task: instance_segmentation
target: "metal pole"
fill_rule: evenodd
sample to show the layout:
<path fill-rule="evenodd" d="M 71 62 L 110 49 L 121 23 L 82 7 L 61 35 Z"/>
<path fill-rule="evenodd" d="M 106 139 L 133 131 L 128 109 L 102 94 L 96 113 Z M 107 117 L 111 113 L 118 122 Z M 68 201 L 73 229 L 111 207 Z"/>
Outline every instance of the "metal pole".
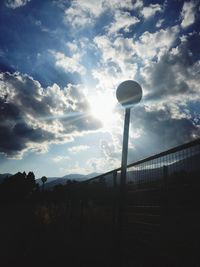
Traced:
<path fill-rule="evenodd" d="M 121 187 L 121 191 L 125 191 L 124 190 L 126 183 L 127 164 L 128 148 L 128 139 L 129 133 L 130 115 L 130 108 L 126 108 L 125 111 L 124 129 L 123 138 L 122 158 L 121 165 L 121 179 L 120 183 Z"/>
<path fill-rule="evenodd" d="M 125 196 L 126 190 L 126 178 L 127 166 L 128 146 L 129 125 L 130 121 L 130 108 L 126 108 L 125 111 L 124 129 L 123 138 L 122 158 L 121 165 L 121 172 L 120 189 L 118 203 L 119 203 L 118 216 L 118 235 L 117 233 L 118 239 L 118 243 L 117 241 L 118 247 L 118 254 L 119 252 L 118 258 L 118 262 L 119 266 L 123 266 L 123 235 L 122 231 L 123 227 L 123 221 L 124 221 L 123 217 L 124 213 L 125 200 L 126 194 Z"/>

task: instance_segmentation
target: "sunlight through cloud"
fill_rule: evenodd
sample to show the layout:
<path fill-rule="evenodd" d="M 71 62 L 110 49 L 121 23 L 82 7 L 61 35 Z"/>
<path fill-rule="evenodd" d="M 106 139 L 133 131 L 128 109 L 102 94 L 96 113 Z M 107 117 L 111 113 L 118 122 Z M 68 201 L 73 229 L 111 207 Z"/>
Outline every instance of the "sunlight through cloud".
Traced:
<path fill-rule="evenodd" d="M 113 93 L 114 92 L 97 92 L 99 93 L 94 95 L 96 96 L 90 96 L 88 99 L 91 112 L 92 116 L 93 116 L 102 122 L 104 128 L 111 128 L 114 121 L 115 115 L 114 110 L 116 103 L 115 97 Z"/>

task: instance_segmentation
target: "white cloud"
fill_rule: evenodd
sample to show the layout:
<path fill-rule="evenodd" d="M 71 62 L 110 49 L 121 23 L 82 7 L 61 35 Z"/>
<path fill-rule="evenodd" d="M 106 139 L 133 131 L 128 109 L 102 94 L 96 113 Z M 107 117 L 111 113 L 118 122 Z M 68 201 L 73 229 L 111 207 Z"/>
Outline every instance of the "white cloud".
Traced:
<path fill-rule="evenodd" d="M 181 13 L 182 23 L 181 21 L 181 25 L 184 29 L 185 28 L 191 25 L 195 22 L 195 9 L 196 5 L 194 1 L 186 1 L 188 2 L 184 2 Z"/>
<path fill-rule="evenodd" d="M 89 16 L 88 12 L 83 10 L 78 7 L 69 7 L 65 12 L 65 16 L 64 21 L 69 24 L 74 28 L 80 29 L 81 28 L 86 27 L 93 24 L 94 23 L 94 19 L 93 18 Z"/>
<path fill-rule="evenodd" d="M 132 1 L 133 7 L 135 9 L 141 9 L 142 8 L 144 4 L 143 5 L 143 0 L 135 0 L 137 1 Z"/>
<path fill-rule="evenodd" d="M 200 133 L 199 119 L 193 118 L 187 102 L 200 101 L 200 93 L 199 89 L 200 79 L 199 71 L 200 65 L 200 61 L 193 62 L 195 57 L 190 50 L 190 43 L 189 36 L 182 38 L 181 42 L 178 46 L 174 47 L 179 41 L 178 34 L 180 30 L 180 26 L 175 26 L 159 30 L 153 33 L 146 32 L 135 42 L 131 39 L 126 39 L 119 36 L 112 37 L 110 36 L 97 36 L 94 41 L 101 52 L 102 57 L 100 67 L 96 69 L 93 75 L 99 80 L 99 84 L 103 88 L 116 88 L 115 84 L 118 78 L 124 79 L 122 68 L 123 64 L 130 63 L 133 65 L 135 53 L 143 63 L 138 72 L 138 76 L 140 80 L 145 94 L 144 99 L 150 108 L 136 107 L 132 115 L 133 128 L 130 132 L 130 142 L 129 147 L 130 153 L 129 160 L 132 161 L 161 151 L 190 140 Z M 94 160 L 90 161 L 94 169 L 103 168 L 109 170 L 104 159 L 110 162 L 110 159 L 119 160 L 119 150 L 121 143 L 121 130 L 110 130 L 113 138 L 108 143 L 104 143 L 101 149 L 103 156 Z M 137 109 L 142 111 L 138 114 Z M 140 158 L 135 158 L 136 154 Z"/>
<path fill-rule="evenodd" d="M 156 24 L 156 27 L 159 28 L 160 28 L 165 20 L 163 19 L 159 19 Z"/>
<path fill-rule="evenodd" d="M 153 16 L 158 12 L 162 12 L 162 6 L 158 4 L 150 4 L 150 5 L 146 7 L 142 7 L 144 8 L 140 11 L 144 18 L 147 19 L 148 19 Z"/>
<path fill-rule="evenodd" d="M 115 17 L 115 13 L 121 11 L 125 9 L 129 11 L 140 8 L 143 6 L 143 1 L 141 0 L 134 1 L 130 0 L 119 1 L 117 0 L 110 1 L 106 0 L 95 0 L 97 1 L 89 0 L 73 0 L 69 8 L 65 9 L 65 15 L 64 20 L 67 24 L 72 26 L 74 29 L 79 30 L 89 26 L 93 26 L 96 22 L 99 17 L 105 12 L 109 10 Z M 120 18 L 121 22 L 123 21 L 123 24 L 127 24 L 124 26 L 128 27 L 127 23 L 128 24 L 130 24 L 130 18 L 125 17 L 123 14 L 124 18 Z M 119 27 L 119 23 L 118 25 L 114 27 Z M 133 24 L 133 19 L 132 22 Z"/>
<path fill-rule="evenodd" d="M 123 78 L 127 79 L 129 78 L 133 78 L 137 70 L 137 65 L 135 62 L 133 57 L 135 53 L 133 47 L 134 49 L 132 38 L 123 38 L 122 36 L 118 36 L 113 39 L 108 37 L 109 36 L 99 36 L 95 37 L 94 42 L 101 53 L 101 59 L 100 66 L 96 69 L 94 69 L 92 73 L 95 78 L 99 80 L 99 85 L 103 88 L 112 88 L 116 86 Z"/>
<path fill-rule="evenodd" d="M 63 167 L 60 168 L 60 172 L 64 175 L 69 174 L 87 174 L 91 172 L 91 170 L 87 168 L 87 165 L 85 168 L 80 166 L 79 162 L 77 161 L 76 160 L 73 164 L 69 163 L 71 164 L 68 164 L 67 168 L 63 168 Z"/>
<path fill-rule="evenodd" d="M 199 71 L 200 61 L 193 62 L 193 55 L 189 48 L 190 40 L 185 37 L 181 43 L 176 47 L 161 56 L 157 62 L 148 62 L 141 70 L 141 74 L 143 77 L 144 84 L 143 85 L 145 89 L 147 94 L 147 98 L 156 101 L 157 98 L 159 101 L 172 102 L 177 101 L 181 102 L 190 101 L 199 101 L 200 99 L 199 95 L 200 95 L 199 87 L 200 79 Z"/>
<path fill-rule="evenodd" d="M 168 51 L 173 45 L 175 41 L 177 38 L 179 31 L 179 27 L 177 26 L 172 26 L 174 27 L 169 27 L 165 29 L 160 29 L 160 30 L 153 33 L 147 32 L 147 31 L 142 34 L 139 39 L 139 41 L 134 42 L 134 49 L 137 54 L 140 58 L 144 60 L 146 59 L 150 60 L 156 56 L 158 58 Z"/>
<path fill-rule="evenodd" d="M 145 32 L 141 35 L 137 41 L 132 38 L 125 38 L 121 35 L 111 36 L 101 35 L 103 36 L 96 36 L 94 39 L 94 43 L 97 47 L 101 54 L 101 58 L 97 68 L 93 69 L 92 74 L 95 79 L 99 82 L 97 87 L 104 88 L 116 88 L 117 84 L 123 80 L 130 79 L 134 79 L 139 71 L 139 63 L 143 62 L 143 63 L 147 64 L 153 59 L 158 60 L 160 57 L 171 49 L 176 41 L 180 30 L 179 26 L 173 26 L 165 29 L 161 29 L 153 33 Z"/>
<path fill-rule="evenodd" d="M 7 0 L 5 3 L 5 5 L 9 8 L 15 9 L 26 5 L 27 3 L 31 1 L 32 0 Z"/>
<path fill-rule="evenodd" d="M 121 10 L 117 10 L 115 13 L 114 18 L 114 22 L 113 22 L 107 27 L 109 35 L 110 34 L 114 34 L 118 32 L 118 31 L 122 29 L 126 32 L 129 32 L 131 26 L 136 24 L 140 21 L 137 17 L 133 16 L 128 12 L 126 12 Z"/>
<path fill-rule="evenodd" d="M 11 74 L 9 73 L 0 73 L 0 107 L 1 111 L 0 116 L 0 151 L 10 157 L 22 156 L 22 154 L 28 150 L 33 150 L 39 153 L 47 151 L 49 143 L 58 143 L 72 141 L 75 136 L 84 134 L 84 133 L 98 129 L 101 123 L 92 117 L 89 112 L 89 104 L 85 96 L 82 91 L 82 86 L 69 84 L 66 88 L 61 88 L 55 84 L 46 88 L 42 88 L 39 82 L 27 75 L 22 75 L 18 73 Z"/>
<path fill-rule="evenodd" d="M 68 156 L 57 156 L 51 159 L 53 160 L 53 161 L 57 163 L 62 161 L 66 161 L 70 159 Z"/>
<path fill-rule="evenodd" d="M 136 1 L 128 0 L 121 1 L 115 0 L 111 1 L 107 0 L 107 4 L 111 10 L 118 9 L 122 9 L 131 10 L 141 7 L 143 4 L 144 3 L 140 0 L 139 1 L 137 0 Z"/>
<path fill-rule="evenodd" d="M 87 163 L 88 169 L 92 172 L 102 173 L 102 170 L 107 171 L 109 171 L 120 167 L 120 161 L 116 159 L 114 159 L 113 157 L 112 162 L 108 162 L 105 158 L 101 157 L 103 158 L 93 158 L 88 160 Z"/>
<path fill-rule="evenodd" d="M 200 129 L 198 125 L 193 122 L 190 118 L 191 114 L 188 113 L 188 111 L 179 106 L 179 111 L 178 109 L 174 110 L 174 107 L 178 105 L 174 103 L 171 107 L 171 103 L 167 103 L 166 105 L 162 106 L 155 105 L 155 106 L 150 108 L 150 109 L 145 106 L 139 106 L 135 107 L 134 111 L 131 118 L 132 122 L 131 124 L 130 133 L 133 132 L 138 128 L 142 129 L 141 136 L 133 141 L 134 149 L 129 150 L 129 161 L 132 162 L 162 151 L 192 140 L 196 136 L 200 135 Z M 181 115 L 184 111 L 185 115 Z"/>
<path fill-rule="evenodd" d="M 72 53 L 76 53 L 78 50 L 78 46 L 75 41 L 71 42 L 67 42 L 67 44 L 66 44 L 69 49 L 71 52 Z"/>
<path fill-rule="evenodd" d="M 84 75 L 86 71 L 85 67 L 80 63 L 81 59 L 81 54 L 77 53 L 79 52 L 73 54 L 71 57 L 66 56 L 63 53 L 54 51 L 50 51 L 50 52 L 54 57 L 56 61 L 56 63 L 55 61 L 56 66 L 61 68 L 68 73 L 78 73 L 82 75 Z"/>
<path fill-rule="evenodd" d="M 74 8 L 78 8 L 77 7 L 82 9 L 83 10 L 88 12 L 94 16 L 97 17 L 101 14 L 104 8 L 104 0 L 96 0 L 95 2 L 92 0 L 83 0 L 85 1 L 79 0 L 74 0 L 76 1 L 72 1 L 72 5 Z"/>
<path fill-rule="evenodd" d="M 72 1 L 71 6 L 65 10 L 65 14 L 64 21 L 68 24 L 69 24 L 74 28 L 78 29 L 93 25 L 95 21 L 95 20 L 103 11 L 103 0 L 92 1 L 88 0 L 83 1 L 79 0 L 76 0 Z"/>
<path fill-rule="evenodd" d="M 80 145 L 78 146 L 74 146 L 70 148 L 68 148 L 68 151 L 72 153 L 78 153 L 82 151 L 88 150 L 90 147 L 87 145 Z"/>

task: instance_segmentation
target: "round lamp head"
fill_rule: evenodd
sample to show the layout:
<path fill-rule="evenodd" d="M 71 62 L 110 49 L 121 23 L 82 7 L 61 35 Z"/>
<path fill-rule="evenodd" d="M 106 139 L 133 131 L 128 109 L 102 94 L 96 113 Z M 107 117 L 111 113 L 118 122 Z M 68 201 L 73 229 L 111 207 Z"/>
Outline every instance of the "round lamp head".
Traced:
<path fill-rule="evenodd" d="M 116 93 L 117 100 L 124 106 L 131 106 L 135 104 L 139 103 L 142 97 L 142 89 L 140 85 L 135 81 L 131 80 L 129 80 L 122 82 L 118 87 Z"/>

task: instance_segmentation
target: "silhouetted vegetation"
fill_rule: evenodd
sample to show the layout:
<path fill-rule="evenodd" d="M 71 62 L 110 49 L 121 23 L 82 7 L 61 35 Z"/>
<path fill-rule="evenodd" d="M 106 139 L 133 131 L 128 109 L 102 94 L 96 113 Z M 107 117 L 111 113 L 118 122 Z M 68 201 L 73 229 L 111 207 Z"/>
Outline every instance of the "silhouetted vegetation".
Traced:
<path fill-rule="evenodd" d="M 68 266 L 72 267 L 87 266 L 107 266 L 111 267 L 148 266 L 198 266 L 199 231 L 200 215 L 198 210 L 200 182 L 198 170 L 192 171 L 183 170 L 170 172 L 174 165 L 164 166 L 159 170 L 155 168 L 154 173 L 161 173 L 161 177 L 146 179 L 142 171 L 138 172 L 142 178 L 129 181 L 126 188 L 125 207 L 123 211 L 123 224 L 119 227 L 118 221 L 121 215 L 118 208 L 120 191 L 119 186 L 113 187 L 113 184 L 107 181 L 106 177 L 102 176 L 97 179 L 81 182 L 74 180 L 68 180 L 65 185 L 58 184 L 51 190 L 47 190 L 38 184 L 33 172 L 25 173 L 18 173 L 12 176 L 4 178 L 0 185 L 0 203 L 1 225 L 0 229 L 1 243 L 0 250 L 2 254 L 0 261 L 2 266 Z M 43 184 L 47 181 L 45 176 Z M 131 172 L 132 176 L 136 173 Z"/>
<path fill-rule="evenodd" d="M 0 198 L 2 202 L 4 200 L 9 202 L 23 200 L 30 198 L 33 193 L 39 190 L 39 187 L 35 180 L 35 176 L 33 172 L 29 172 L 27 175 L 24 171 L 23 173 L 19 172 L 14 175 L 6 178 L 3 181 L 0 186 Z"/>
<path fill-rule="evenodd" d="M 109 195 L 110 191 L 101 179 L 100 182 L 89 185 L 85 183 L 81 183 L 74 180 L 68 180 L 66 185 L 57 185 L 50 191 L 44 191 L 37 183 L 33 172 L 29 172 L 28 174 L 19 172 L 12 176 L 5 178 L 0 185 L 0 203 L 1 225 L 0 229 L 1 239 L 1 245 L 0 249 L 2 253 L 1 262 L 2 266 L 11 266 L 19 264 L 21 266 L 60 266 L 65 263 L 70 266 L 87 266 L 88 262 L 92 262 L 97 266 L 102 266 L 104 259 L 98 260 L 99 251 L 101 248 L 101 254 L 108 254 L 105 259 L 109 262 L 111 246 L 111 241 L 110 237 L 111 225 L 107 223 L 107 214 L 103 215 L 105 210 L 101 209 L 101 216 L 98 215 L 97 203 L 106 206 L 106 202 L 112 197 Z"/>

